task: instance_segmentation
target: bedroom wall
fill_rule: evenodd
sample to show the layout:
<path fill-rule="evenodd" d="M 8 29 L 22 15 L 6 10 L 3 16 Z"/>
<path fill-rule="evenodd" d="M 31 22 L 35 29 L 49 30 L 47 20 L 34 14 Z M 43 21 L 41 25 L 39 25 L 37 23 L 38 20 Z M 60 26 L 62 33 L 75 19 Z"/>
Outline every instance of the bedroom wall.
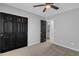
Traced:
<path fill-rule="evenodd" d="M 26 11 L 24 11 L 20 9 L 18 9 L 14 7 L 9 6 L 5 4 L 0 3 L 0 12 L 4 12 L 12 14 L 21 16 L 26 17 L 28 17 L 28 46 L 33 45 L 39 43 L 40 43 L 40 21 L 43 17 L 36 15 Z"/>
<path fill-rule="evenodd" d="M 66 47 L 74 50 L 79 51 L 79 8 L 76 9 L 72 10 L 71 10 L 58 15 L 52 18 L 52 21 L 54 18 L 54 39 L 56 43 L 54 44 L 58 44 L 58 45 Z"/>

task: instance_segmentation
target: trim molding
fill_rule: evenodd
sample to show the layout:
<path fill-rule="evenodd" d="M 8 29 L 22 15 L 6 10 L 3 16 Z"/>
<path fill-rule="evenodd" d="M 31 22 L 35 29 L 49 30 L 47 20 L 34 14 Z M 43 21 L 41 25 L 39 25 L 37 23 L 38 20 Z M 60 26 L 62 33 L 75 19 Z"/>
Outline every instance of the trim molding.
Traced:
<path fill-rule="evenodd" d="M 27 44 L 29 45 L 27 46 L 32 46 L 40 43 L 41 42 L 32 42 Z"/>
<path fill-rule="evenodd" d="M 56 45 L 64 47 L 75 51 L 79 52 L 79 50 L 74 48 L 69 47 L 65 45 L 60 44 L 55 42 L 55 43 L 52 44 L 56 44 Z"/>

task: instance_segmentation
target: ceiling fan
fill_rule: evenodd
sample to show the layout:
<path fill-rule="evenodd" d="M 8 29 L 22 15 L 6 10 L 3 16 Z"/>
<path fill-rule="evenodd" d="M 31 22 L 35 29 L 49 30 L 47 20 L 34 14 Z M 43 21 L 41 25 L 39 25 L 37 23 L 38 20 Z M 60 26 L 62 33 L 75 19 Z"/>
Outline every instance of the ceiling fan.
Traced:
<path fill-rule="evenodd" d="M 32 7 L 40 7 L 45 6 L 43 10 L 44 13 L 47 9 L 52 8 L 56 10 L 58 10 L 60 8 L 56 6 L 55 7 L 54 3 L 43 3 L 45 4 L 35 5 Z"/>

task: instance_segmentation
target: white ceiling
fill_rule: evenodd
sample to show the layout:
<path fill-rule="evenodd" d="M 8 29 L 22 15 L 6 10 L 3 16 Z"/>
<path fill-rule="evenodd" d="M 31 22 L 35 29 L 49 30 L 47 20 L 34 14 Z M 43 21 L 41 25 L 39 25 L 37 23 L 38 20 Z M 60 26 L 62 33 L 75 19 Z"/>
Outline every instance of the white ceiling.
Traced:
<path fill-rule="evenodd" d="M 21 9 L 25 11 L 28 11 L 37 15 L 42 16 L 47 18 L 57 15 L 62 12 L 68 11 L 76 8 L 79 8 L 79 3 L 55 3 L 55 5 L 59 7 L 59 10 L 55 10 L 51 8 L 44 13 L 41 11 L 45 8 L 43 7 L 37 7 L 35 8 L 32 6 L 36 5 L 41 4 L 43 3 L 6 3 L 7 5 L 15 7 Z"/>

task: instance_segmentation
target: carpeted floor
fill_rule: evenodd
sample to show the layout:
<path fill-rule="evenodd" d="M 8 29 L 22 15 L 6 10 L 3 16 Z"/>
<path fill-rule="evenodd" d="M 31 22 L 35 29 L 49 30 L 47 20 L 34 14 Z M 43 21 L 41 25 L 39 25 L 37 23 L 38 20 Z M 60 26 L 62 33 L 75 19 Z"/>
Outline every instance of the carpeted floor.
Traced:
<path fill-rule="evenodd" d="M 78 56 L 79 54 L 79 52 L 74 51 L 63 47 L 61 47 L 51 43 L 52 42 L 46 42 L 42 43 L 28 47 L 25 47 L 13 50 L 5 53 L 1 53 L 0 56 Z"/>

